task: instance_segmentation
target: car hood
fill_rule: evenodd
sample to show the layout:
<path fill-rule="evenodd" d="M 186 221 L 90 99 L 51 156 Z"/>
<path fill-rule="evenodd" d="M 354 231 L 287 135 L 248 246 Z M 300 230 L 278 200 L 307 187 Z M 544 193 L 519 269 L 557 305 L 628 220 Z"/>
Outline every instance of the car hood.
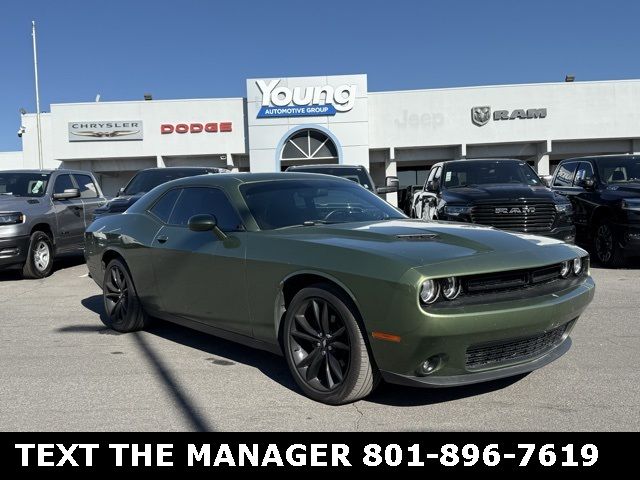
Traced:
<path fill-rule="evenodd" d="M 135 194 L 137 195 L 124 196 L 120 196 L 115 198 L 110 201 L 103 207 L 97 210 L 97 212 L 124 212 L 141 198 L 144 194 Z"/>
<path fill-rule="evenodd" d="M 449 274 L 464 274 L 532 267 L 556 263 L 586 254 L 583 250 L 551 238 L 506 232 L 489 227 L 451 222 L 426 222 L 419 220 L 404 219 L 378 222 L 307 226 L 272 231 L 271 234 L 299 241 L 358 251 L 402 262 L 410 269 L 428 265 L 435 276 L 440 270 Z"/>
<path fill-rule="evenodd" d="M 505 201 L 510 201 L 524 199 L 530 199 L 538 201 L 554 201 L 556 195 L 550 189 L 544 186 L 531 186 L 523 184 L 515 185 L 491 185 L 456 188 L 443 190 L 442 194 L 445 200 L 449 203 L 462 203 L 466 204 L 470 203 L 488 201 L 486 202 Z"/>

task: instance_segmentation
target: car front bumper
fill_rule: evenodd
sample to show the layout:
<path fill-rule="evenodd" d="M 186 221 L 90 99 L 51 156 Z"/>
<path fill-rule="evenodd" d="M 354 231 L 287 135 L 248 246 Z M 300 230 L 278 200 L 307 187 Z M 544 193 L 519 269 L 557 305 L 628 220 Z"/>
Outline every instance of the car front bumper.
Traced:
<path fill-rule="evenodd" d="M 402 332 L 393 329 L 389 332 L 397 335 L 402 339 L 395 343 L 371 337 L 371 345 L 375 360 L 385 380 L 395 383 L 425 387 L 441 387 L 470 384 L 516 375 L 535 370 L 555 360 L 565 353 L 571 346 L 569 335 L 577 319 L 594 297 L 595 285 L 591 278 L 587 277 L 580 283 L 562 291 L 534 297 L 451 308 L 435 308 L 423 311 L 412 327 Z M 471 352 L 482 352 L 481 355 L 496 355 L 494 361 L 473 363 Z M 420 368 L 426 361 L 434 361 L 437 366 L 431 373 L 425 374 Z"/>
<path fill-rule="evenodd" d="M 30 236 L 16 236 L 18 237 L 6 238 L 0 238 L 0 269 L 15 265 L 23 264 L 26 260 L 29 248 Z"/>

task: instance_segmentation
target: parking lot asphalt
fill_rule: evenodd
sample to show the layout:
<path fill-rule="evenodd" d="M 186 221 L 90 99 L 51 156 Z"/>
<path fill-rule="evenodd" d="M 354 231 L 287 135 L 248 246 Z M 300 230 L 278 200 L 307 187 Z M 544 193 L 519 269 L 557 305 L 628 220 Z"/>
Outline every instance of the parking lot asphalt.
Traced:
<path fill-rule="evenodd" d="M 382 384 L 367 400 L 340 407 L 325 406 L 305 398 L 296 387 L 282 358 L 158 320 L 148 331 L 132 334 L 119 334 L 104 327 L 100 319 L 102 311 L 101 291 L 87 275 L 86 265 L 70 259 L 58 265 L 52 277 L 35 281 L 22 280 L 14 271 L 0 273 L 0 430 L 60 431 L 111 430 L 122 431 L 231 430 L 244 431 L 301 430 L 322 431 L 387 430 L 600 430 L 605 431 L 640 430 L 640 261 L 623 270 L 591 269 L 598 287 L 595 300 L 573 330 L 573 347 L 565 356 L 545 368 L 525 376 L 468 387 L 428 390 Z"/>

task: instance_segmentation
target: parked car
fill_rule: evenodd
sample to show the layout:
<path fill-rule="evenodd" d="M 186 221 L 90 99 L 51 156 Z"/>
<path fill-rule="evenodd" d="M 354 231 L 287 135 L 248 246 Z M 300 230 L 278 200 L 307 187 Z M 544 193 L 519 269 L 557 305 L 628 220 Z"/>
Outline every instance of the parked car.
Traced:
<path fill-rule="evenodd" d="M 286 169 L 287 172 L 314 173 L 330 175 L 348 179 L 353 181 L 361 185 L 365 188 L 379 195 L 397 192 L 399 188 L 399 182 L 397 177 L 393 176 L 386 177 L 384 187 L 376 187 L 371 176 L 368 171 L 364 166 L 358 166 L 327 164 L 320 164 L 318 165 L 299 165 L 291 166 Z"/>
<path fill-rule="evenodd" d="M 371 192 L 344 179 L 298 173 L 234 174 L 182 178 L 152 190 L 121 216 L 100 218 L 86 232 L 86 256 L 91 276 L 103 290 L 106 325 L 124 333 L 144 328 L 153 316 L 284 355 L 296 383 L 308 397 L 330 404 L 350 403 L 368 395 L 382 377 L 389 382 L 426 387 L 440 387 L 475 383 L 528 372 L 554 361 L 570 348 L 569 333 L 595 293 L 587 253 L 581 248 L 541 237 L 513 235 L 492 228 L 443 222 L 431 224 L 409 218 Z"/>
<path fill-rule="evenodd" d="M 563 196 L 556 193 L 544 185 L 534 170 L 524 161 L 508 159 L 479 159 L 448 161 L 436 164 L 432 167 L 421 192 L 414 196 L 413 216 L 425 220 L 444 220 L 475 223 L 512 231 L 548 236 L 571 243 L 575 241 L 575 230 L 571 203 Z"/>
<path fill-rule="evenodd" d="M 20 267 L 25 278 L 44 278 L 52 272 L 54 257 L 64 254 L 81 254 L 84 247 L 84 231 L 93 214 L 94 210 L 106 202 L 99 185 L 94 176 L 90 172 L 66 170 L 18 170 L 14 171 L 0 171 L 0 268 Z"/>
<path fill-rule="evenodd" d="M 569 198 L 573 205 L 578 241 L 591 245 L 596 258 L 602 265 L 613 267 L 622 265 L 627 255 L 640 255 L 640 155 L 617 155 L 568 159 L 561 161 L 556 170 L 553 180 L 553 189 Z"/>
<path fill-rule="evenodd" d="M 122 213 L 125 211 L 145 194 L 157 186 L 169 181 L 190 176 L 229 172 L 229 170 L 222 168 L 196 167 L 170 167 L 166 168 L 152 168 L 139 171 L 129 182 L 126 186 L 120 189 L 116 198 L 110 201 L 105 205 L 95 211 L 94 220 L 99 217 Z"/>

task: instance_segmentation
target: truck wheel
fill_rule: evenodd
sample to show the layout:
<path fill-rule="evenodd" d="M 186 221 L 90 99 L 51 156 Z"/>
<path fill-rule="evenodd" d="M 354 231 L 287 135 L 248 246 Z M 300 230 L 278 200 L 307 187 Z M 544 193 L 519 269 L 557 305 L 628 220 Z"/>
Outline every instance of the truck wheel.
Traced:
<path fill-rule="evenodd" d="M 51 274 L 53 267 L 53 244 L 49 236 L 45 233 L 41 231 L 36 231 L 31 236 L 29 244 L 29 250 L 26 261 L 23 267 L 23 277 L 29 279 L 39 279 L 47 277 Z"/>
<path fill-rule="evenodd" d="M 613 268 L 621 266 L 624 260 L 624 255 L 614 231 L 610 224 L 605 221 L 597 225 L 595 233 L 594 244 L 594 248 L 597 259 L 603 266 Z"/>
<path fill-rule="evenodd" d="M 103 297 L 106 315 L 101 317 L 106 326 L 120 332 L 131 332 L 143 329 L 148 323 L 148 318 L 142 306 L 128 269 L 120 259 L 114 259 L 106 266 L 103 283 Z"/>
<path fill-rule="evenodd" d="M 283 327 L 283 345 L 286 359 L 290 370 L 296 382 L 306 395 L 314 400 L 332 405 L 338 405 L 353 402 L 365 397 L 376 387 L 380 376 L 370 357 L 364 337 L 365 333 L 356 320 L 357 313 L 352 303 L 340 292 L 328 285 L 319 284 L 300 290 L 295 296 L 288 307 Z"/>

